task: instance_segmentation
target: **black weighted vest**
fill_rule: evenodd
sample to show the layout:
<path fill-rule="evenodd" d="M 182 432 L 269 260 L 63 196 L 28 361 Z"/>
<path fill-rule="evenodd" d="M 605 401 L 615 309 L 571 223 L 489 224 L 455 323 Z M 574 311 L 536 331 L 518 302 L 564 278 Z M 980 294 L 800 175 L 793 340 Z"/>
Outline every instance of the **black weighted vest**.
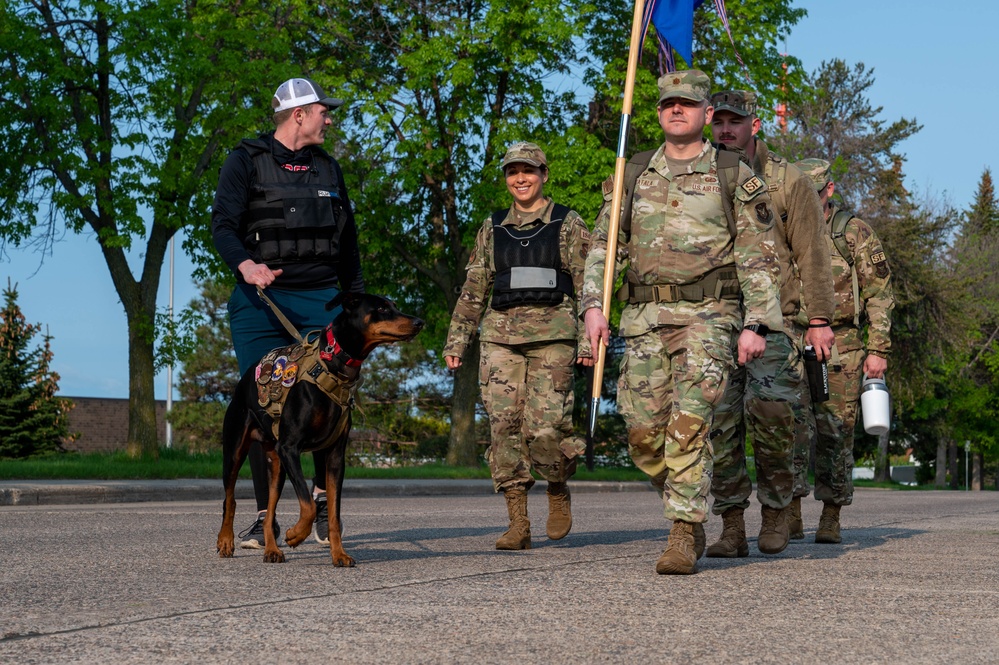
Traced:
<path fill-rule="evenodd" d="M 263 140 L 243 140 L 242 145 L 254 160 L 255 180 L 251 185 L 247 211 L 244 216 L 246 232 L 244 243 L 254 261 L 272 266 L 290 263 L 336 263 L 339 253 L 339 244 L 342 227 L 343 203 L 340 197 L 331 159 L 322 150 L 314 150 L 314 161 L 309 169 L 297 171 L 290 171 L 280 166 Z"/>
<path fill-rule="evenodd" d="M 554 204 L 551 221 L 525 231 L 501 225 L 509 210 L 498 211 L 492 215 L 494 242 L 494 264 L 496 272 L 492 291 L 491 306 L 497 310 L 504 310 L 514 306 L 527 305 L 552 307 L 560 304 L 566 295 L 575 296 L 571 275 L 561 268 L 560 235 L 565 216 L 569 210 L 566 206 Z"/>

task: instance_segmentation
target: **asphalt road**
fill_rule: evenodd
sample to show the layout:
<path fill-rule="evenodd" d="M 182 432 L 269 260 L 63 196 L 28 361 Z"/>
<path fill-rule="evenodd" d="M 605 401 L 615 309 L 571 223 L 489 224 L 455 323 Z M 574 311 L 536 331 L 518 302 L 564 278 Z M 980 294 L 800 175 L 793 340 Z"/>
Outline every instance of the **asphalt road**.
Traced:
<path fill-rule="evenodd" d="M 491 547 L 506 525 L 503 500 L 483 490 L 426 496 L 414 491 L 375 496 L 349 481 L 344 509 L 346 550 L 359 562 L 354 569 L 333 568 L 327 550 L 311 541 L 288 553 L 286 564 L 265 564 L 259 551 L 238 550 L 234 559 L 220 560 L 214 551 L 221 501 L 130 502 L 0 506 L 0 663 L 614 663 L 999 663 L 999 496 L 996 492 L 858 491 L 854 505 L 843 510 L 844 542 L 840 546 L 811 543 L 821 505 L 805 501 L 806 537 L 776 556 L 761 556 L 752 537 L 750 557 L 739 560 L 702 559 L 696 576 L 661 577 L 653 571 L 668 529 L 658 497 L 651 491 L 599 491 L 576 485 L 573 532 L 556 543 L 544 537 L 545 502 L 542 482 L 529 495 L 535 549 L 523 552 L 497 552 Z M 251 522 L 252 502 L 242 500 L 237 509 L 237 528 Z M 278 515 L 283 526 L 293 523 L 294 502 L 284 501 Z M 722 521 L 714 517 L 707 526 L 709 542 L 719 535 Z M 759 529 L 759 513 L 754 509 L 746 515 L 753 536 Z"/>

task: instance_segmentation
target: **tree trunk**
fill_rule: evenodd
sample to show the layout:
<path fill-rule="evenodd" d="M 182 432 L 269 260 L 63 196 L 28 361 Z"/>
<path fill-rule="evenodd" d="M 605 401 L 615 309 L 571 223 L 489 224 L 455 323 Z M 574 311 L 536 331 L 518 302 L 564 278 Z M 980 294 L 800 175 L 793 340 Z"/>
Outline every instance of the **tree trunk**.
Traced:
<path fill-rule="evenodd" d="M 935 479 L 934 486 L 940 490 L 946 486 L 947 464 L 947 456 L 948 446 L 947 439 L 942 437 L 938 439 L 936 460 Z"/>
<path fill-rule="evenodd" d="M 950 439 L 948 449 L 948 463 L 950 479 L 949 486 L 952 489 L 958 489 L 959 484 L 958 471 L 958 450 L 956 442 Z"/>
<path fill-rule="evenodd" d="M 129 316 L 129 417 L 127 451 L 130 457 L 147 456 L 157 457 L 159 445 L 155 414 L 153 342 L 150 338 L 151 323 L 136 325 L 130 322 L 133 317 Z"/>
<path fill-rule="evenodd" d="M 480 348 L 478 335 L 474 335 L 466 350 L 461 364 L 454 374 L 454 384 L 451 414 L 451 427 L 447 458 L 447 464 L 458 466 L 478 466 L 479 462 L 475 428 L 475 413 L 477 401 L 479 397 L 479 370 Z"/>
<path fill-rule="evenodd" d="M 886 482 L 891 480 L 891 468 L 889 454 L 890 435 L 887 431 L 879 436 L 878 448 L 875 463 L 875 481 Z"/>
<path fill-rule="evenodd" d="M 153 222 L 145 250 L 145 256 L 140 280 L 135 280 L 124 254 L 119 248 L 101 244 L 106 263 L 125 312 L 128 326 L 129 388 L 129 422 L 126 449 L 130 457 L 145 455 L 157 457 L 159 446 L 155 415 L 154 354 L 156 298 L 168 240 L 172 233 L 162 224 Z"/>

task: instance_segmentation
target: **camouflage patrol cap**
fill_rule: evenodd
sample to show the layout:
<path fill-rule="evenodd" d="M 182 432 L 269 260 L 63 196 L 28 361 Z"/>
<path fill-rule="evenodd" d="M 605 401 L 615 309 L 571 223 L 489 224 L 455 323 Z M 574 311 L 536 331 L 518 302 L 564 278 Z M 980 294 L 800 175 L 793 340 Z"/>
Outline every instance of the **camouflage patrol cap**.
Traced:
<path fill-rule="evenodd" d="M 724 111 L 728 111 L 743 117 L 755 115 L 757 108 L 757 97 L 754 92 L 745 90 L 726 90 L 714 93 L 711 97 L 711 104 L 714 108 L 714 112 Z"/>
<path fill-rule="evenodd" d="M 665 99 L 674 98 L 681 98 L 699 102 L 708 101 L 711 85 L 711 81 L 707 74 L 699 70 L 684 70 L 667 73 L 658 79 L 658 87 L 660 92 L 659 101 L 660 105 Z"/>
<path fill-rule="evenodd" d="M 831 165 L 828 161 L 817 158 L 806 158 L 795 163 L 794 165 L 813 181 L 815 188 L 820 191 L 831 181 L 830 172 Z"/>
<path fill-rule="evenodd" d="M 500 169 L 504 169 L 508 164 L 515 163 L 525 163 L 537 167 L 543 167 L 547 168 L 547 160 L 545 154 L 538 145 L 534 143 L 521 141 L 513 144 L 509 147 L 500 165 Z"/>

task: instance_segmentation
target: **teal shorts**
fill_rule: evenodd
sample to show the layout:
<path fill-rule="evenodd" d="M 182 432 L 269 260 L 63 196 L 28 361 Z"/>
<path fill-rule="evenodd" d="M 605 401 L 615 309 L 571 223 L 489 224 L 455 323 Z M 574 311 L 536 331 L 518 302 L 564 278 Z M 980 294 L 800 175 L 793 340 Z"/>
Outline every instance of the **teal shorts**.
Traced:
<path fill-rule="evenodd" d="M 296 341 L 256 292 L 256 286 L 238 283 L 228 303 L 228 310 L 231 335 L 240 370 L 241 376 L 258 363 L 261 358 L 273 349 L 289 345 Z M 325 310 L 325 305 L 339 293 L 339 288 L 329 287 L 324 289 L 306 290 L 288 290 L 266 289 L 265 293 L 303 336 L 310 331 L 325 328 L 341 310 L 339 306 L 330 311 Z"/>

